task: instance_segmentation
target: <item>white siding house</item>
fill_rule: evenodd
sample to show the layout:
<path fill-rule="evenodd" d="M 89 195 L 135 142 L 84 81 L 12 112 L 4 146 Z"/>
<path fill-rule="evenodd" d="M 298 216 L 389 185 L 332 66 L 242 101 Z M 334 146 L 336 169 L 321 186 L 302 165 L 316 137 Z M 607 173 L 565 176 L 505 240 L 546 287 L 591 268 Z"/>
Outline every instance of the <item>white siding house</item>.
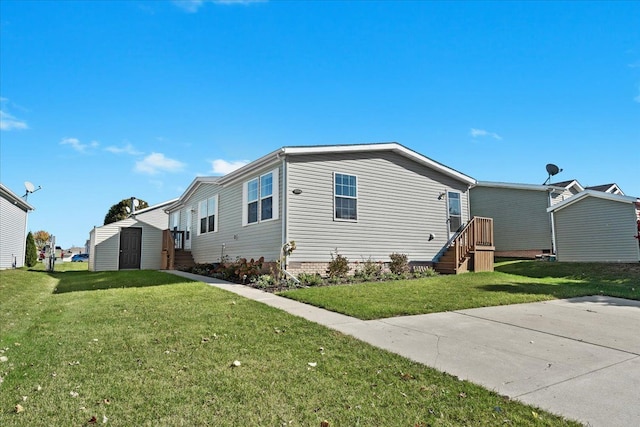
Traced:
<path fill-rule="evenodd" d="M 137 211 L 137 212 L 129 218 L 99 227 L 95 227 L 90 233 L 89 242 L 89 263 L 88 267 L 90 271 L 102 271 L 128 269 L 161 269 L 162 236 L 163 230 L 167 229 L 168 217 L 163 209 L 175 202 L 175 199 Z"/>
<path fill-rule="evenodd" d="M 176 203 L 166 209 L 171 218 L 177 218 L 178 230 L 185 231 L 185 249 L 189 248 L 196 263 L 213 263 L 227 257 L 264 258 L 269 262 L 279 261 L 283 244 L 293 240 L 297 247 L 288 259 L 288 268 L 294 271 L 324 271 L 333 251 L 337 250 L 351 261 L 373 260 L 387 262 L 392 252 L 406 253 L 411 261 L 429 263 L 435 261 L 450 237 L 458 228 L 469 220 L 469 188 L 476 180 L 396 143 L 294 147 L 283 147 L 225 176 L 196 178 Z"/>
<path fill-rule="evenodd" d="M 0 183 L 0 269 L 17 268 L 24 266 L 26 247 L 26 235 L 28 212 L 35 209 L 29 203 L 14 193 L 7 187 Z"/>
<path fill-rule="evenodd" d="M 592 262 L 640 262 L 640 246 L 637 238 L 636 207 L 636 198 L 599 191 L 591 190 L 586 190 L 548 209 L 553 216 L 556 225 L 555 230 L 555 236 L 557 247 L 557 261 Z"/>

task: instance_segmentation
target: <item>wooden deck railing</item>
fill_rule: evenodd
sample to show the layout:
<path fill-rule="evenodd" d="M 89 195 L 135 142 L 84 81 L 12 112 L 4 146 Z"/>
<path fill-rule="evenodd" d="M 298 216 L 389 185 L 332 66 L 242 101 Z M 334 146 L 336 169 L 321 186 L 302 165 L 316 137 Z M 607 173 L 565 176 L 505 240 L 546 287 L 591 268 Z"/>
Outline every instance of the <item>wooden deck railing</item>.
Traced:
<path fill-rule="evenodd" d="M 493 251 L 495 250 L 493 236 L 493 218 L 473 217 L 452 241 L 452 245 L 455 249 L 456 268 L 464 262 L 469 257 L 472 252 L 474 253 L 474 271 L 493 271 Z M 482 252 L 488 252 L 489 254 L 482 254 Z M 489 262 L 489 255 L 491 257 Z"/>
<path fill-rule="evenodd" d="M 162 250 L 161 254 L 162 258 L 161 269 L 166 270 L 174 270 L 175 250 L 175 242 L 173 232 L 167 229 L 163 230 L 162 241 Z"/>

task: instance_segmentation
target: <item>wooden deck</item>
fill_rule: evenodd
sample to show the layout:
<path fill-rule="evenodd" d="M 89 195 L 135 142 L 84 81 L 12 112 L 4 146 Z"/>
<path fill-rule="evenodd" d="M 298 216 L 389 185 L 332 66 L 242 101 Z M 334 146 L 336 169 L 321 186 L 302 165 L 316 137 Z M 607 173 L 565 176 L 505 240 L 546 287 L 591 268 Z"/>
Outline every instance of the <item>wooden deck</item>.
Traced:
<path fill-rule="evenodd" d="M 452 241 L 446 252 L 441 256 L 439 261 L 435 265 L 435 270 L 443 274 L 456 274 L 471 271 L 494 271 L 494 257 L 495 247 L 493 237 L 493 218 L 473 217 L 465 227 L 456 236 Z"/>

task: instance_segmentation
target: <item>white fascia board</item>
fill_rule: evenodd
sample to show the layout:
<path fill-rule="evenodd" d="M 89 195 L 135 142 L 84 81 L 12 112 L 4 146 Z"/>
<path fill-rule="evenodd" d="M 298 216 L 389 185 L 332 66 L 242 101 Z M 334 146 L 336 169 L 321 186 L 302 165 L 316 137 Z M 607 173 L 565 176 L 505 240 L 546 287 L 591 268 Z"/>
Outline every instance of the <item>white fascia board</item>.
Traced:
<path fill-rule="evenodd" d="M 137 209 L 135 213 L 136 215 L 152 211 L 172 204 L 179 200 L 178 198 L 176 198 L 163 202 L 157 204 L 143 209 L 138 210 Z"/>
<path fill-rule="evenodd" d="M 19 207 L 23 210 L 27 211 L 32 210 L 36 209 L 25 200 L 16 194 L 7 187 L 0 183 L 0 193 L 2 196 L 13 204 Z"/>
<path fill-rule="evenodd" d="M 392 142 L 388 143 L 379 143 L 363 144 L 323 146 L 293 147 L 284 147 L 283 151 L 285 155 L 323 154 L 363 152 L 388 151 L 393 151 L 401 155 L 446 175 L 463 182 L 470 186 L 477 184 L 475 179 L 409 149 L 398 143 Z"/>
<path fill-rule="evenodd" d="M 279 161 L 285 149 L 281 148 L 251 162 L 244 166 L 218 179 L 217 183 L 223 186 L 242 178 L 258 169 Z"/>
<path fill-rule="evenodd" d="M 614 194 L 593 190 L 586 190 L 572 196 L 557 204 L 551 207 L 547 208 L 547 212 L 553 212 L 561 209 L 588 197 L 594 197 L 602 199 L 625 203 L 635 203 L 637 199 L 634 197 Z"/>
<path fill-rule="evenodd" d="M 217 176 L 205 176 L 203 177 L 196 177 L 187 188 L 183 194 L 179 198 L 175 199 L 177 201 L 170 205 L 165 208 L 165 212 L 169 213 L 169 212 L 177 210 L 183 206 L 185 200 L 186 200 L 198 189 L 200 185 L 205 184 L 214 184 L 218 183 L 221 177 Z"/>
<path fill-rule="evenodd" d="M 585 188 L 576 180 L 574 180 L 564 188 L 568 189 L 574 186 L 577 187 L 579 193 L 585 191 Z"/>
<path fill-rule="evenodd" d="M 554 186 L 546 185 L 527 184 L 515 183 L 496 182 L 484 181 L 478 181 L 476 186 L 479 187 L 500 188 L 509 189 L 525 190 L 536 191 L 542 191 L 546 192 L 553 191 L 562 191 L 563 188 Z"/>

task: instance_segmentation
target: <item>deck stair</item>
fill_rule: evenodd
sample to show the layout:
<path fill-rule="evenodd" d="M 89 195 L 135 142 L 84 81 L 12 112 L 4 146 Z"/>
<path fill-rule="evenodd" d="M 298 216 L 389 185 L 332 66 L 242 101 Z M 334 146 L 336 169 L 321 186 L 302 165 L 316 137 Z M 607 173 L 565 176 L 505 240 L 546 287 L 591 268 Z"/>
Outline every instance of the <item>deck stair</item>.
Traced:
<path fill-rule="evenodd" d="M 190 269 L 195 266 L 195 263 L 192 254 L 190 250 L 176 250 L 174 257 L 174 270 L 180 270 L 185 271 Z"/>
<path fill-rule="evenodd" d="M 493 218 L 473 217 L 465 227 L 451 239 L 449 245 L 434 266 L 435 270 L 442 274 L 457 274 L 469 271 L 493 271 L 493 265 L 495 248 L 493 238 Z"/>

